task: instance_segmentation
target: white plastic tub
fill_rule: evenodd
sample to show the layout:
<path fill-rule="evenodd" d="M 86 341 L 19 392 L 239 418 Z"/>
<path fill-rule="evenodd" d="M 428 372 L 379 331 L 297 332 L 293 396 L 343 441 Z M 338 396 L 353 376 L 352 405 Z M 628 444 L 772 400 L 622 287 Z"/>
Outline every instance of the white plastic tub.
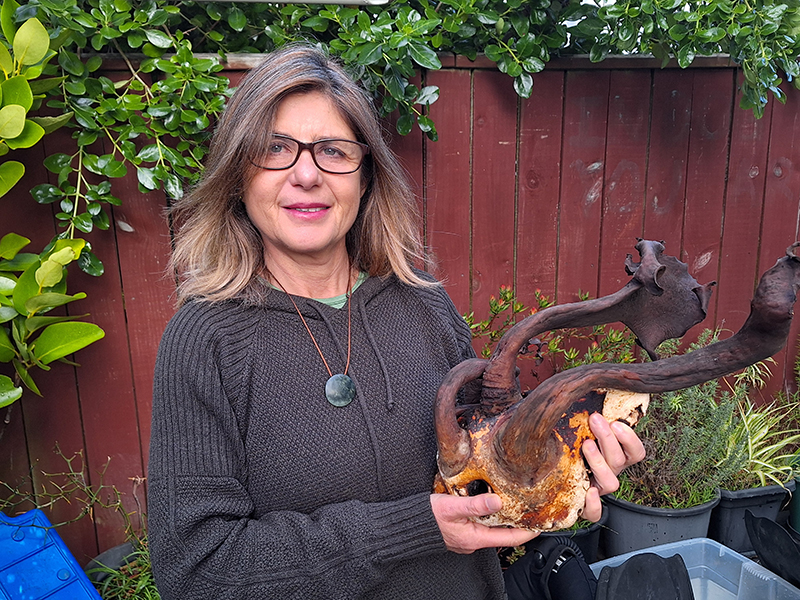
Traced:
<path fill-rule="evenodd" d="M 647 552 L 651 552 L 666 558 L 677 554 L 681 555 L 688 569 L 694 594 L 696 600 L 800 600 L 800 589 L 793 586 L 767 569 L 716 541 L 704 537 L 660 545 L 613 557 L 590 565 L 594 574 L 598 577 L 604 566 L 617 567 L 633 555 Z"/>

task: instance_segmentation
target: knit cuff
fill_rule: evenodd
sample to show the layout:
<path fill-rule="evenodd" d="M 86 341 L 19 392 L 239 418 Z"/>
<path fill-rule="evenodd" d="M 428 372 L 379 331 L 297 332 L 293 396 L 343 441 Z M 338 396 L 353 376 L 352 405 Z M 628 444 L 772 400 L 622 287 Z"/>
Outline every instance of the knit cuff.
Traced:
<path fill-rule="evenodd" d="M 374 503 L 367 505 L 370 516 L 377 526 L 374 531 L 375 560 L 379 562 L 400 560 L 438 552 L 443 552 L 447 549 L 432 511 L 429 493 L 421 493 L 395 501 Z"/>

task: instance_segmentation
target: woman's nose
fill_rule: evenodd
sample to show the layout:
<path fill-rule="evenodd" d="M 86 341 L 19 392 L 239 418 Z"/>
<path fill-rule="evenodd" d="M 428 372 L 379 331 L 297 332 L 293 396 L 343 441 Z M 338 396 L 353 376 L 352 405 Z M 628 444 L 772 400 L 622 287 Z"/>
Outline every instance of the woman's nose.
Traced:
<path fill-rule="evenodd" d="M 309 149 L 302 149 L 296 163 L 292 168 L 293 175 L 296 179 L 297 183 L 304 186 L 317 184 L 322 179 L 322 172 L 317 166 Z"/>

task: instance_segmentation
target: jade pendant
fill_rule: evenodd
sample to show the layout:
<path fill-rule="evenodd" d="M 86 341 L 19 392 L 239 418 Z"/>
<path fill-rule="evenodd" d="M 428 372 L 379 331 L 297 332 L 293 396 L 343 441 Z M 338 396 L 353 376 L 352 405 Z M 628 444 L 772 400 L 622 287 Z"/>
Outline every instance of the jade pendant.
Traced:
<path fill-rule="evenodd" d="M 342 374 L 336 374 L 329 378 L 325 387 L 325 394 L 328 401 L 331 405 L 338 407 L 343 407 L 348 405 L 354 398 L 356 394 L 356 389 L 352 380 L 349 376 Z"/>

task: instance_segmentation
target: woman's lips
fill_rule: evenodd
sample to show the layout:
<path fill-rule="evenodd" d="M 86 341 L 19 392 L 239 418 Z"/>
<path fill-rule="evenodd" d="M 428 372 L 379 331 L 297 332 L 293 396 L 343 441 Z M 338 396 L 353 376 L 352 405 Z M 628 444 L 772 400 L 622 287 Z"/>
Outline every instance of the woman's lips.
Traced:
<path fill-rule="evenodd" d="M 324 215 L 330 208 L 329 206 L 320 204 L 297 204 L 284 207 L 284 208 L 297 216 L 307 218 Z"/>

